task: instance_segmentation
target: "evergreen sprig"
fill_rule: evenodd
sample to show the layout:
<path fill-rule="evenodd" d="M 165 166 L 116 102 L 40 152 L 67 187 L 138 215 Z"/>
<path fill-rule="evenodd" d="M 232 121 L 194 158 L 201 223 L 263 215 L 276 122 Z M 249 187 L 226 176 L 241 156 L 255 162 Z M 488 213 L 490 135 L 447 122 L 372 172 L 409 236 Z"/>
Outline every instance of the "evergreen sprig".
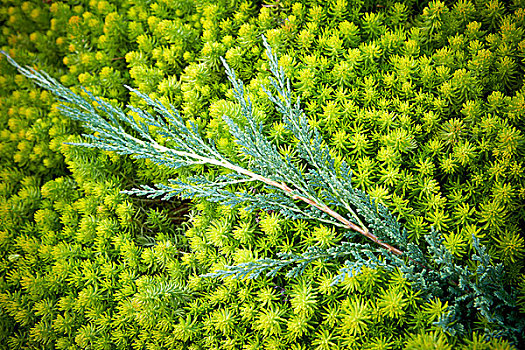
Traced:
<path fill-rule="evenodd" d="M 438 323 L 451 334 L 463 334 L 477 319 L 479 311 L 487 326 L 486 336 L 506 336 L 518 343 L 525 328 L 525 321 L 520 318 L 515 306 L 515 296 L 504 289 L 502 264 L 493 265 L 485 248 L 473 237 L 475 269 L 457 264 L 451 252 L 444 247 L 441 236 L 436 230 L 426 237 L 427 245 L 425 252 L 416 244 L 408 242 L 406 230 L 401 227 L 387 208 L 373 200 L 364 192 L 353 188 L 351 167 L 344 161 L 338 164 L 317 130 L 311 126 L 301 108 L 299 99 L 293 102 L 290 84 L 266 40 L 263 38 L 272 75 L 270 88 L 264 90 L 283 117 L 283 121 L 297 141 L 296 147 L 299 156 L 307 165 L 305 169 L 288 157 L 283 157 L 264 134 L 262 123 L 256 120 L 252 103 L 242 82 L 236 78 L 235 73 L 223 60 L 227 76 L 232 84 L 234 97 L 240 105 L 243 118 L 237 122 L 227 115 L 223 118 L 241 151 L 250 159 L 249 166 L 243 167 L 220 152 L 211 140 L 204 140 L 196 123 L 185 122 L 173 106 L 167 106 L 137 90 L 127 87 L 155 111 L 155 115 L 130 105 L 127 113 L 85 90 L 87 99 L 67 89 L 47 74 L 29 67 L 23 68 L 6 55 L 11 63 L 40 86 L 53 92 L 67 105 L 60 106 L 64 115 L 81 122 L 95 134 L 84 135 L 90 141 L 75 145 L 91 147 L 151 160 L 157 164 L 173 168 L 204 164 L 229 169 L 229 173 L 211 179 L 201 176 L 170 180 L 168 184 L 144 185 L 125 193 L 150 197 L 160 197 L 167 200 L 175 196 L 186 198 L 203 198 L 226 205 L 247 205 L 247 209 L 278 210 L 289 218 L 318 220 L 347 230 L 346 239 L 352 238 L 357 233 L 367 237 L 377 244 L 344 241 L 332 248 L 311 247 L 301 254 L 281 253 L 276 259 L 266 258 L 230 267 L 203 276 L 212 277 L 256 278 L 262 274 L 273 276 L 284 268 L 291 267 L 286 276 L 297 277 L 313 261 L 318 259 L 329 260 L 350 256 L 333 283 L 338 283 L 347 276 L 357 274 L 363 267 L 392 269 L 399 268 L 415 288 L 419 289 L 426 298 L 439 297 L 448 302 L 448 312 Z M 256 181 L 265 183 L 267 191 L 259 193 L 232 190 L 232 185 Z M 166 139 L 167 146 L 161 145 L 156 139 L 156 134 Z M 129 133 L 120 123 L 131 127 L 136 136 Z"/>
<path fill-rule="evenodd" d="M 358 274 L 364 266 L 376 268 L 380 266 L 390 268 L 375 255 L 383 252 L 379 249 L 374 249 L 368 244 L 361 244 L 349 242 L 342 242 L 340 245 L 326 249 L 319 247 L 309 247 L 303 254 L 285 253 L 277 253 L 277 259 L 266 258 L 247 263 L 243 263 L 233 266 L 226 266 L 224 270 L 219 270 L 202 276 L 205 277 L 226 277 L 255 279 L 264 273 L 268 277 L 273 277 L 281 270 L 286 267 L 294 265 L 286 274 L 287 278 L 295 278 L 300 276 L 308 265 L 316 260 L 320 260 L 327 261 L 349 256 L 352 256 L 353 260 L 347 262 L 345 267 L 341 269 L 341 273 L 336 277 L 332 283 L 334 285 L 342 282 L 345 278 L 354 276 Z"/>

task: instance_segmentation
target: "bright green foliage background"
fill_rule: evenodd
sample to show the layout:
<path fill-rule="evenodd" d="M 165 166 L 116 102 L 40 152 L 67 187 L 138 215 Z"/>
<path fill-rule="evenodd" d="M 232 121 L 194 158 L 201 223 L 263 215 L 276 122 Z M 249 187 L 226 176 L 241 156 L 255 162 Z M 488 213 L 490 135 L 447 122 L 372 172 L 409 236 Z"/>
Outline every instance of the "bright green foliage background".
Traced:
<path fill-rule="evenodd" d="M 19 62 L 36 66 L 73 88 L 82 85 L 117 104 L 141 103 L 122 86 L 127 84 L 179 108 L 185 118 L 198 122 L 219 148 L 235 157 L 238 153 L 221 115 L 238 115 L 219 57 L 223 56 L 248 85 L 267 133 L 284 154 L 294 155 L 294 142 L 260 88 L 269 75 L 260 34 L 264 34 L 277 53 L 313 124 L 319 127 L 335 155 L 354 166 L 354 183 L 393 210 L 416 243 L 433 226 L 443 233 L 446 245 L 461 261 L 472 252 L 472 233 L 491 249 L 494 260 L 506 264 L 509 288 L 520 290 L 519 306 L 525 317 L 524 240 L 525 214 L 525 91 L 523 87 L 525 48 L 525 2 L 521 0 L 401 1 L 342 0 L 318 1 L 153 0 L 149 1 L 0 1 L 0 46 Z M 479 333 L 486 325 L 474 322 L 476 331 L 464 337 L 449 337 L 432 324 L 447 308 L 438 298 L 426 302 L 399 275 L 371 269 L 339 286 L 329 286 L 338 264 L 317 262 L 298 281 L 280 277 L 251 281 L 219 281 L 197 277 L 229 264 L 245 262 L 284 251 L 300 252 L 310 245 L 330 246 L 337 243 L 343 233 L 314 222 L 284 220 L 278 213 L 252 213 L 203 202 L 169 202 L 128 197 L 119 191 L 211 169 L 197 168 L 175 172 L 112 154 L 62 144 L 80 140 L 81 127 L 57 113 L 52 96 L 16 73 L 2 55 L 0 67 L 0 349 L 42 348 L 73 349 L 217 349 L 399 349 L 512 348 L 503 338 L 485 343 Z"/>

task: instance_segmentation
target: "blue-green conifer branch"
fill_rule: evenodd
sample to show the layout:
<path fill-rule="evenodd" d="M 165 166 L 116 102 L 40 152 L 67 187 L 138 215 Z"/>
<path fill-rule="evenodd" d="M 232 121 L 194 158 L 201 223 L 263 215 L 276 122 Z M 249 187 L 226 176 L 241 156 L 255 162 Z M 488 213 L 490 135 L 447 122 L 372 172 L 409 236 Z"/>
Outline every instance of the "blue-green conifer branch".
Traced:
<path fill-rule="evenodd" d="M 64 115 L 79 121 L 95 134 L 84 135 L 90 141 L 76 145 L 96 148 L 150 160 L 157 164 L 173 168 L 204 164 L 229 169 L 230 173 L 211 179 L 201 176 L 170 180 L 168 184 L 144 185 L 125 193 L 169 200 L 175 196 L 185 198 L 203 198 L 226 205 L 247 205 L 247 209 L 278 210 L 291 219 L 310 219 L 325 222 L 348 230 L 347 240 L 357 232 L 377 243 L 374 247 L 367 243 L 342 241 L 338 246 L 329 248 L 311 247 L 301 254 L 281 253 L 275 258 L 266 258 L 225 268 L 205 275 L 209 277 L 257 278 L 262 274 L 271 277 L 288 267 L 287 277 L 298 277 L 313 260 L 347 259 L 333 283 L 339 283 L 347 277 L 356 275 L 364 268 L 400 269 L 407 280 L 426 298 L 440 297 L 448 303 L 447 313 L 437 323 L 451 334 L 463 334 L 481 315 L 487 325 L 484 333 L 489 337 L 505 336 L 518 342 L 525 329 L 525 323 L 516 309 L 515 292 L 509 293 L 504 286 L 504 270 L 502 264 L 493 264 L 485 248 L 480 245 L 476 237 L 472 237 L 474 250 L 471 259 L 478 263 L 475 268 L 458 264 L 450 251 L 445 248 L 441 235 L 435 230 L 426 236 L 426 250 L 408 241 L 406 230 L 398 223 L 387 208 L 373 200 L 365 193 L 352 187 L 350 165 L 343 161 L 338 165 L 317 129 L 310 126 L 307 118 L 301 109 L 299 99 L 293 101 L 290 83 L 271 48 L 263 37 L 271 73 L 271 90 L 265 89 L 268 96 L 282 116 L 286 127 L 297 140 L 296 148 L 299 155 L 308 165 L 304 170 L 287 157 L 282 157 L 275 146 L 264 135 L 262 123 L 255 121 L 253 105 L 242 82 L 237 79 L 233 70 L 223 61 L 228 78 L 232 84 L 234 96 L 241 108 L 243 119 L 238 121 L 228 116 L 223 117 L 242 152 L 250 158 L 250 168 L 242 167 L 221 154 L 211 141 L 203 139 L 196 124 L 185 122 L 173 106 L 167 106 L 134 89 L 127 87 L 156 111 L 154 115 L 133 106 L 127 106 L 130 112 L 125 112 L 85 90 L 87 98 L 78 95 L 63 86 L 47 74 L 28 67 L 21 67 L 5 53 L 10 63 L 17 67 L 20 72 L 42 87 L 53 92 L 66 104 L 60 107 Z M 258 193 L 236 190 L 234 185 L 251 181 L 263 182 L 268 192 Z M 165 138 L 169 147 L 157 143 L 155 134 Z M 130 126 L 136 135 L 129 134 L 122 125 Z"/>
<path fill-rule="evenodd" d="M 219 270 L 202 276 L 205 277 L 217 277 L 226 278 L 226 277 L 255 279 L 265 272 L 265 277 L 274 277 L 283 267 L 294 266 L 287 272 L 286 277 L 291 278 L 295 278 L 300 276 L 308 265 L 314 261 L 319 260 L 327 261 L 352 256 L 353 260 L 346 262 L 340 273 L 331 284 L 335 285 L 341 282 L 347 277 L 351 277 L 357 275 L 364 266 L 375 268 L 382 266 L 388 269 L 393 268 L 377 257 L 377 253 L 384 253 L 379 249 L 375 249 L 368 244 L 361 244 L 349 242 L 342 242 L 340 245 L 326 249 L 319 247 L 309 247 L 303 254 L 285 253 L 278 253 L 278 259 L 263 258 L 253 262 L 243 263 L 233 266 L 226 266 L 224 270 Z"/>

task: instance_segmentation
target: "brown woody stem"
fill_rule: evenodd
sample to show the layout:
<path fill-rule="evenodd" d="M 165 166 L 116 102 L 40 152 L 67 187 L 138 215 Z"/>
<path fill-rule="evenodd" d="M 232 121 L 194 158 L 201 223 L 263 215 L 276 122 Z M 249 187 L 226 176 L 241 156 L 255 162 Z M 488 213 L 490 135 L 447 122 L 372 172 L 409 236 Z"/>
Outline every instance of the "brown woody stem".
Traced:
<path fill-rule="evenodd" d="M 260 181 L 269 185 L 280 189 L 289 194 L 293 199 L 297 199 L 315 207 L 324 212 L 343 224 L 348 228 L 357 232 L 365 236 L 389 251 L 397 255 L 403 255 L 404 252 L 378 239 L 378 237 L 368 231 L 368 229 L 359 227 L 333 210 L 323 203 L 319 203 L 309 198 L 299 195 L 293 194 L 293 190 L 284 183 L 280 183 L 257 174 L 224 160 L 219 160 L 200 156 L 195 154 L 167 149 L 166 147 L 157 144 L 153 147 L 162 152 L 172 152 L 177 154 L 180 156 L 189 157 L 210 164 L 227 168 L 233 171 L 247 176 L 254 180 Z"/>

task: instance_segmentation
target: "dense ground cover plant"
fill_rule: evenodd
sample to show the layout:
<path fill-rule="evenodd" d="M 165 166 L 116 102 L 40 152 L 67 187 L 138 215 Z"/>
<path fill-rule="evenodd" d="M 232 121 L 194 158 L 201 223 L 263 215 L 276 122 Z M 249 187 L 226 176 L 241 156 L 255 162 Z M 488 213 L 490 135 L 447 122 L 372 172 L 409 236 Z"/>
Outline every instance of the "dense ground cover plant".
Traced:
<path fill-rule="evenodd" d="M 170 179 L 168 184 L 142 185 L 124 193 L 168 200 L 174 197 L 191 198 L 202 198 L 231 207 L 243 206 L 245 211 L 276 211 L 293 220 L 312 220 L 354 231 L 343 235 L 351 239 L 358 233 L 374 242 L 378 247 L 365 243 L 343 241 L 330 248 L 321 240 L 300 254 L 281 252 L 279 259 L 265 258 L 243 263 L 200 276 L 243 279 L 255 279 L 263 274 L 272 279 L 285 267 L 294 266 L 285 277 L 300 277 L 309 264 L 317 260 L 328 261 L 351 256 L 330 285 L 336 285 L 348 278 L 356 277 L 363 269 L 383 269 L 390 272 L 397 270 L 427 300 L 438 296 L 450 303 L 445 314 L 439 316 L 438 323 L 450 335 L 461 335 L 472 331 L 473 315 L 478 311 L 486 325 L 485 336 L 489 338 L 505 336 L 518 343 L 525 328 L 525 323 L 516 309 L 516 292 L 508 293 L 505 289 L 503 264 L 493 265 L 490 256 L 474 234 L 472 238 L 474 250 L 471 260 L 475 263 L 474 269 L 455 263 L 452 252 L 444 246 L 442 237 L 435 231 L 425 237 L 429 247 L 425 251 L 407 241 L 407 234 L 382 204 L 376 203 L 365 193 L 353 188 L 350 169 L 345 161 L 338 165 L 316 129 L 311 127 L 300 106 L 300 100 L 292 101 L 290 83 L 263 35 L 263 40 L 273 76 L 270 80 L 274 93 L 263 86 L 263 90 L 282 115 L 286 128 L 297 140 L 295 147 L 302 162 L 295 161 L 288 155 L 282 156 L 263 134 L 264 124 L 256 121 L 252 103 L 243 84 L 223 59 L 228 78 L 233 86 L 233 93 L 241 111 L 242 118 L 223 117 L 244 161 L 239 163 L 225 157 L 212 142 L 204 140 L 195 123 L 185 124 L 178 111 L 159 102 L 136 90 L 130 89 L 154 110 L 154 115 L 130 105 L 126 113 L 86 91 L 87 99 L 75 94 L 45 73 L 19 66 L 11 57 L 7 58 L 22 74 L 56 95 L 65 103 L 58 109 L 67 117 L 80 121 L 95 134 L 85 136 L 91 141 L 71 145 L 100 149 L 151 161 L 156 164 L 175 169 L 197 165 L 215 166 L 230 172 L 211 180 L 209 174 L 180 179 Z M 229 190 L 233 185 L 259 182 L 274 190 L 269 193 L 251 193 Z M 122 124 L 129 126 L 137 133 L 138 138 L 126 132 Z M 159 144 L 155 137 L 156 133 L 164 138 L 165 146 Z"/>
<path fill-rule="evenodd" d="M 221 150 L 237 157 L 237 151 L 221 115 L 239 115 L 239 107 L 229 101 L 228 85 L 218 57 L 223 56 L 248 85 L 257 117 L 268 126 L 264 131 L 283 153 L 295 157 L 294 140 L 259 86 L 267 82 L 268 72 L 260 34 L 265 34 L 301 97 L 312 124 L 318 127 L 335 157 L 354 167 L 353 184 L 391 208 L 417 244 L 433 225 L 444 233 L 445 244 L 458 262 L 467 259 L 474 250 L 470 236 L 476 234 L 496 261 L 505 264 L 507 288 L 522 292 L 518 300 L 523 306 L 523 164 L 523 6 L 518 2 L 484 1 L 438 2 L 373 2 L 331 1 L 330 5 L 313 2 L 254 4 L 250 3 L 136 2 L 115 3 L 92 1 L 79 4 L 14 2 L 2 8 L 4 45 L 18 61 L 39 66 L 68 85 L 82 85 L 124 107 L 130 97 L 133 104 L 144 107 L 122 87 L 123 82 L 179 108 L 183 116 L 201 126 Z M 108 197 L 103 188 L 113 188 L 115 194 L 136 185 L 214 171 L 201 167 L 175 172 L 143 162 L 91 151 L 78 151 L 60 144 L 79 129 L 55 111 L 29 109 L 41 94 L 22 78 L 17 78 L 2 60 L 2 94 L 6 99 L 1 147 L 10 150 L 2 160 L 7 180 L 2 209 L 21 221 L 2 220 L 5 242 L 2 250 L 3 274 L 2 325 L 10 347 L 47 344 L 59 347 L 103 347 L 98 334 L 120 334 L 120 340 L 106 341 L 120 347 L 167 346 L 181 343 L 194 347 L 289 347 L 291 343 L 308 348 L 356 346 L 417 348 L 430 343 L 480 342 L 479 334 L 462 339 L 429 332 L 437 327 L 431 324 L 444 309 L 441 299 L 427 304 L 413 296 L 414 289 L 383 271 L 371 270 L 339 287 L 328 287 L 341 263 L 316 263 L 305 271 L 305 280 L 266 279 L 248 283 L 203 281 L 195 276 L 256 258 L 275 256 L 276 251 L 300 252 L 319 241 L 335 244 L 341 240 L 340 230 L 306 221 L 289 221 L 277 213 L 251 213 L 198 201 L 184 239 L 180 235 L 168 234 L 180 253 L 157 259 L 163 248 L 151 237 L 172 227 L 166 218 L 161 226 L 145 227 L 145 214 L 126 226 L 133 213 L 149 212 L 147 201 L 132 203 L 130 198 L 117 198 L 116 217 L 133 243 L 125 252 L 108 255 L 122 270 L 134 265 L 124 258 L 138 261 L 140 274 L 151 274 L 189 285 L 194 297 L 180 317 L 175 303 L 168 308 L 154 298 L 138 302 L 145 291 L 130 278 L 114 284 L 114 288 L 131 290 L 121 301 L 101 306 L 97 303 L 87 306 L 65 332 L 57 326 L 70 311 L 53 312 L 60 298 L 80 298 L 91 284 L 102 291 L 101 280 L 85 285 L 70 277 L 47 297 L 50 316 L 34 305 L 42 299 L 37 290 L 21 286 L 20 276 L 34 276 L 33 250 L 19 242 L 29 239 L 50 249 L 58 244 L 54 234 L 61 234 L 59 241 L 78 242 L 75 229 L 43 226 L 41 218 L 68 216 L 50 207 L 51 196 L 41 203 L 37 192 L 48 193 L 40 187 L 51 179 L 69 175 L 78 190 L 74 196 Z M 131 331 L 115 320 L 128 303 L 147 310 L 166 310 L 143 316 L 159 319 L 139 322 Z M 105 220 L 111 197 L 86 216 Z M 39 262 L 41 271 L 49 271 L 54 261 L 43 257 Z M 44 227 L 41 232 L 20 230 L 26 224 Z M 176 298 L 175 290 L 159 282 L 159 288 Z M 30 126 L 38 136 L 36 144 L 26 131 Z M 40 281 L 52 281 L 51 275 L 42 272 Z M 43 94 L 44 107 L 52 105 L 48 95 Z M 152 331 L 150 321 L 165 325 Z M 28 183 L 24 176 L 36 176 L 37 182 Z M 70 170 L 60 167 L 62 154 Z M 33 212 L 39 209 L 49 209 L 35 218 Z M 80 242 L 84 250 L 92 244 L 89 240 Z M 64 267 L 72 277 L 75 268 Z M 169 270 L 172 261 L 179 268 Z"/>

